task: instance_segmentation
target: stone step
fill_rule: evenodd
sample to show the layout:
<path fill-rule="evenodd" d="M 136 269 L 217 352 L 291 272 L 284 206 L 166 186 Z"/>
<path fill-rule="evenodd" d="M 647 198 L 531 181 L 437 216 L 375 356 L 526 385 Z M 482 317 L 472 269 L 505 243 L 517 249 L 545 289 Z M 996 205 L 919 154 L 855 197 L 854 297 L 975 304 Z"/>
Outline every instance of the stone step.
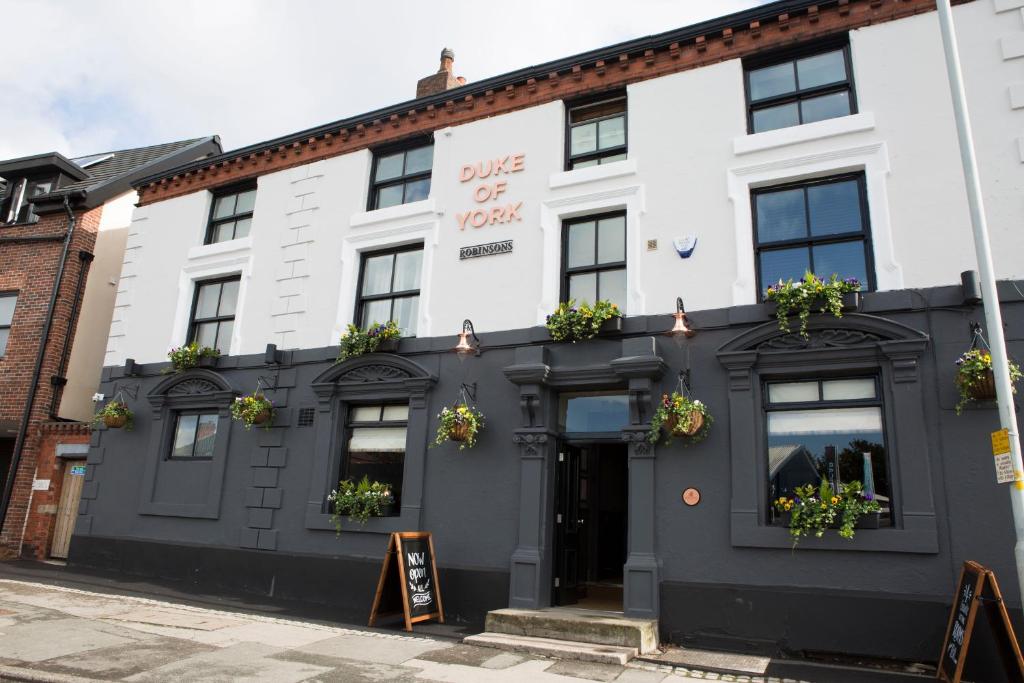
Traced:
<path fill-rule="evenodd" d="M 494 633 L 483 633 L 463 638 L 464 643 L 515 652 L 539 655 L 561 659 L 623 665 L 638 655 L 636 648 L 601 645 L 545 638 Z"/>
<path fill-rule="evenodd" d="M 489 634 L 503 634 L 636 649 L 640 654 L 650 654 L 658 651 L 658 620 L 633 619 L 610 613 L 568 608 L 548 608 L 536 610 L 508 608 L 488 612 L 484 630 Z"/>

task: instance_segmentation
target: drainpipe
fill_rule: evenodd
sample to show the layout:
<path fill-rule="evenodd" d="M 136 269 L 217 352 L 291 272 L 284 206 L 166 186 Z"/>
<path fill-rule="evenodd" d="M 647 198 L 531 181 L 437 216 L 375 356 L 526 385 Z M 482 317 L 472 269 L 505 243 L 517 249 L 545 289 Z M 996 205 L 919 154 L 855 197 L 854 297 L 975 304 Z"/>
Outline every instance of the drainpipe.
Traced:
<path fill-rule="evenodd" d="M 29 425 L 45 354 L 48 339 L 53 321 L 62 278 L 68 258 L 76 221 L 74 214 L 70 207 L 71 193 L 64 195 L 63 207 L 67 215 L 67 226 L 63 241 L 63 249 L 58 269 L 51 293 L 46 320 L 42 332 L 27 400 L 23 413 L 12 456 L 9 471 L 0 500 L 0 535 L 3 530 Z M 6 241 L 43 241 L 22 238 L 15 240 L 3 240 Z"/>
<path fill-rule="evenodd" d="M 67 383 L 66 371 L 71 348 L 71 339 L 75 331 L 82 301 L 82 291 L 85 279 L 91 263 L 94 259 L 94 254 L 82 250 L 78 252 L 80 263 L 80 267 L 72 303 L 72 308 L 63 344 L 60 363 L 56 374 L 51 377 L 52 392 L 49 413 L 50 419 L 58 419 L 59 402 L 62 397 L 63 390 Z"/>

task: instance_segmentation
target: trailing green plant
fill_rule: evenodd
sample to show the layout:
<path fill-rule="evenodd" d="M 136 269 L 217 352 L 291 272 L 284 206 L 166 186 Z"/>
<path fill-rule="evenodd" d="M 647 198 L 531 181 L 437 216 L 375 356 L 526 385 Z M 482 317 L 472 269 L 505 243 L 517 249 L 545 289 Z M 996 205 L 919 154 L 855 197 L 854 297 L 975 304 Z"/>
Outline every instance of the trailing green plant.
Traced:
<path fill-rule="evenodd" d="M 110 428 L 120 428 L 122 427 L 128 431 L 132 430 L 134 425 L 134 414 L 123 401 L 115 399 L 105 404 L 94 416 L 92 423 L 95 428 L 102 424 Z"/>
<path fill-rule="evenodd" d="M 557 309 L 551 314 L 546 317 L 546 326 L 553 340 L 575 342 L 590 339 L 597 335 L 603 323 L 608 320 L 622 316 L 618 306 L 608 300 L 599 300 L 592 306 L 585 302 L 577 306 L 574 298 L 567 301 L 560 303 Z"/>
<path fill-rule="evenodd" d="M 364 524 L 372 517 L 381 516 L 383 507 L 394 502 L 389 485 L 375 481 L 371 482 L 366 475 L 358 483 L 351 480 L 343 480 L 339 482 L 339 486 L 328 495 L 328 501 L 332 511 L 331 520 L 338 534 L 342 531 L 342 518 L 347 516 L 349 520 Z"/>
<path fill-rule="evenodd" d="M 652 416 L 650 430 L 646 439 L 653 444 L 658 442 L 664 428 L 665 436 L 665 444 L 671 443 L 674 437 L 682 437 L 686 444 L 697 443 L 706 439 L 714 419 L 705 404 L 698 400 L 694 400 L 678 392 L 674 392 L 670 395 L 664 393 Z"/>
<path fill-rule="evenodd" d="M 385 323 L 372 323 L 365 331 L 352 324 L 348 324 L 346 333 L 341 336 L 341 349 L 337 362 L 368 353 L 374 353 L 383 342 L 393 339 L 398 339 L 402 334 L 395 320 Z"/>
<path fill-rule="evenodd" d="M 254 425 L 263 425 L 266 430 L 270 428 L 275 412 L 273 404 L 261 391 L 257 391 L 252 394 L 236 397 L 231 406 L 231 411 L 233 419 L 243 422 L 247 431 Z"/>
<path fill-rule="evenodd" d="M 188 344 L 180 347 L 172 348 L 167 355 L 172 364 L 172 369 L 165 372 L 181 372 L 198 366 L 202 358 L 211 358 L 215 359 L 220 356 L 220 352 L 216 349 L 204 346 L 200 346 L 197 342 L 192 342 Z"/>
<path fill-rule="evenodd" d="M 835 273 L 826 281 L 808 271 L 801 280 L 780 281 L 768 287 L 766 295 L 766 301 L 777 303 L 776 314 L 780 330 L 787 334 L 791 332 L 788 317 L 795 312 L 799 315 L 800 323 L 799 333 L 803 338 L 808 338 L 807 329 L 810 313 L 820 301 L 820 313 L 829 313 L 838 318 L 842 317 L 842 298 L 845 294 L 859 291 L 862 283 L 856 278 L 847 278 L 840 280 Z"/>
<path fill-rule="evenodd" d="M 809 484 L 795 488 L 795 496 L 791 498 L 783 496 L 772 502 L 779 514 L 790 513 L 789 529 L 795 549 L 802 538 L 812 535 L 820 539 L 829 528 L 837 528 L 840 538 L 853 539 L 858 520 L 865 515 L 879 512 L 881 508 L 871 493 L 864 492 L 861 481 L 852 481 L 842 484 L 837 492 L 825 477 L 819 485 Z"/>
<path fill-rule="evenodd" d="M 960 356 L 956 361 L 957 368 L 956 381 L 959 394 L 959 399 L 954 411 L 959 415 L 966 404 L 976 399 L 983 386 L 989 385 L 994 395 L 994 378 L 992 372 L 992 359 L 990 351 L 986 349 L 972 348 Z M 1008 361 L 1012 392 L 1016 394 L 1017 390 L 1016 385 L 1023 377 L 1020 367 L 1012 361 Z"/>
<path fill-rule="evenodd" d="M 441 445 L 447 441 L 459 443 L 459 449 L 473 448 L 476 444 L 478 432 L 484 427 L 484 415 L 479 410 L 464 403 L 458 403 L 451 407 L 444 407 L 438 415 L 439 422 L 434 445 Z"/>

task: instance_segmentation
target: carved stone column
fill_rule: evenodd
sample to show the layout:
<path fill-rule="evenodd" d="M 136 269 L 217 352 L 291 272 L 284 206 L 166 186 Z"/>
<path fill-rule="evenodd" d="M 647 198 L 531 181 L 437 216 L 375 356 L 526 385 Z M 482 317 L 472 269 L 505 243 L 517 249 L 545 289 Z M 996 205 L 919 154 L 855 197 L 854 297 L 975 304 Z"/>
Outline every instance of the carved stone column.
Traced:
<path fill-rule="evenodd" d="M 660 598 L 659 569 L 656 553 L 655 496 L 655 447 L 647 441 L 652 408 L 651 399 L 652 393 L 657 393 L 655 383 L 664 373 L 666 365 L 657 352 L 656 341 L 652 336 L 623 340 L 622 356 L 610 363 L 616 374 L 628 381 L 631 425 L 622 430 L 622 438 L 628 446 L 628 552 L 624 570 L 624 612 L 627 617 L 658 619 Z"/>
<path fill-rule="evenodd" d="M 510 582 L 509 607 L 533 609 L 550 605 L 551 595 L 550 581 L 553 544 L 548 523 L 553 517 L 553 481 L 552 472 L 553 454 L 556 447 L 556 434 L 545 428 L 548 412 L 546 383 L 549 372 L 545 347 L 525 347 L 516 350 L 515 364 L 504 369 L 506 377 L 520 387 L 520 402 L 522 426 L 513 433 L 513 442 L 518 445 L 520 456 L 520 492 L 517 546 L 510 559 Z"/>

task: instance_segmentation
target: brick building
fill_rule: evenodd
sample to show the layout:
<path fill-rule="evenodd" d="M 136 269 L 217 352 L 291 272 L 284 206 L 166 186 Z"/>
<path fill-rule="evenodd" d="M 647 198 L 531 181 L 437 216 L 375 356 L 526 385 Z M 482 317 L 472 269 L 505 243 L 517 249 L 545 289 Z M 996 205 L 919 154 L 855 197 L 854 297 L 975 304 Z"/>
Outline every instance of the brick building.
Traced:
<path fill-rule="evenodd" d="M 0 544 L 0 558 L 64 556 L 72 527 L 88 442 L 93 394 L 97 386 L 128 233 L 129 218 L 137 197 L 130 184 L 139 177 L 221 151 L 216 136 L 69 159 L 55 152 L 0 162 L 0 334 Z M 59 544 L 51 548 L 51 538 L 56 530 Z M 64 480 L 71 483 L 62 502 Z"/>

